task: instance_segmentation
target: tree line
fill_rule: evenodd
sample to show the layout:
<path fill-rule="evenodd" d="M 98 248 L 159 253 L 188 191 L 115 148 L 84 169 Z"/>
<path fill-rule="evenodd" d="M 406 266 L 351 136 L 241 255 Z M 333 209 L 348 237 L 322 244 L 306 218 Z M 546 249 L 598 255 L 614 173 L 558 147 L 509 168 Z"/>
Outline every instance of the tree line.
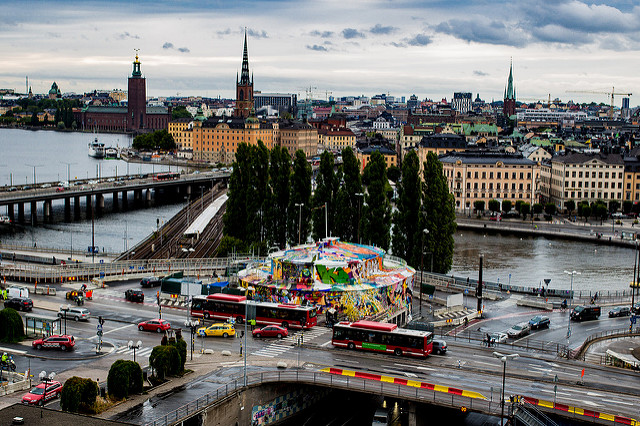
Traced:
<path fill-rule="evenodd" d="M 329 151 L 322 154 L 312 191 L 312 170 L 303 151 L 296 151 L 292 162 L 288 149 L 276 145 L 269 151 L 260 140 L 257 145 L 239 144 L 229 183 L 228 200 L 224 219 L 224 235 L 217 254 L 225 255 L 234 250 L 240 252 L 252 251 L 264 254 L 272 247 L 284 248 L 306 242 L 311 238 L 316 241 L 327 236 L 337 236 L 343 241 L 374 245 L 406 260 L 411 266 L 419 267 L 422 260 L 428 261 L 436 272 L 447 272 L 451 268 L 453 252 L 453 234 L 456 230 L 453 195 L 449 193 L 442 167 L 435 154 L 429 154 L 420 175 L 420 166 L 417 153 L 411 152 L 405 157 L 397 184 L 397 199 L 389 183 L 385 158 L 376 150 L 361 173 L 360 163 L 349 146 L 342 151 L 342 164 L 336 167 L 333 155 Z M 396 207 L 392 213 L 392 201 Z"/>

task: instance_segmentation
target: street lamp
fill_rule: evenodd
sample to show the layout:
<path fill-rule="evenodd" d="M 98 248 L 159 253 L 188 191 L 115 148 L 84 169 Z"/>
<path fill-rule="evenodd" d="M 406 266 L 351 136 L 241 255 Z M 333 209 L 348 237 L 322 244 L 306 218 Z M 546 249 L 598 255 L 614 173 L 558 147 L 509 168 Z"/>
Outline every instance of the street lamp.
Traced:
<path fill-rule="evenodd" d="M 141 348 L 142 344 L 143 343 L 139 340 L 134 344 L 133 340 L 128 342 L 128 347 L 129 349 L 133 349 L 133 360 L 135 363 L 136 357 L 136 350 Z"/>
<path fill-rule="evenodd" d="M 184 325 L 190 329 L 191 335 L 191 355 L 190 359 L 193 360 L 194 342 L 194 338 L 196 330 L 199 324 L 199 320 L 188 319 L 184 321 Z"/>
<path fill-rule="evenodd" d="M 504 355 L 498 352 L 493 352 L 494 357 L 500 359 L 503 364 L 503 375 L 502 386 L 501 409 L 501 425 L 504 424 L 504 415 L 505 393 L 506 369 L 507 360 L 518 358 L 520 354 L 512 354 Z"/>
<path fill-rule="evenodd" d="M 65 306 L 61 305 L 60 308 L 60 309 L 64 314 L 64 333 L 66 336 L 67 332 L 67 314 L 70 309 L 70 305 L 68 304 Z"/>
<path fill-rule="evenodd" d="M 570 315 L 573 302 L 573 283 L 574 275 L 580 275 L 580 272 L 575 271 L 566 271 L 565 269 L 564 273 L 570 275 L 571 275 L 570 294 L 570 299 L 571 301 L 569 307 L 568 329 L 567 330 L 567 347 L 568 345 L 568 341 L 571 335 L 571 324 Z"/>
<path fill-rule="evenodd" d="M 295 207 L 299 207 L 299 232 L 298 245 L 300 245 L 301 227 L 301 210 L 304 205 L 304 203 L 295 203 Z"/>
<path fill-rule="evenodd" d="M 40 405 L 43 406 L 46 401 L 46 395 L 49 381 L 50 383 L 56 375 L 56 373 L 55 372 L 51 372 L 48 376 L 46 372 L 44 370 L 39 373 L 39 377 L 40 381 L 45 383 L 45 386 Z"/>
<path fill-rule="evenodd" d="M 419 311 L 419 312 L 421 316 L 422 309 L 421 311 L 422 305 L 422 299 L 423 277 L 423 268 L 424 246 L 424 239 L 425 235 L 429 236 L 429 230 L 425 228 L 422 233 L 421 238 L 422 243 L 421 246 L 421 261 L 420 268 L 421 272 L 420 289 Z"/>
<path fill-rule="evenodd" d="M 364 194 L 362 193 L 355 193 L 355 196 L 359 197 L 363 197 L 359 200 L 358 219 L 358 237 L 357 241 L 359 245 L 361 243 L 360 238 L 360 222 L 362 198 L 364 197 Z"/>

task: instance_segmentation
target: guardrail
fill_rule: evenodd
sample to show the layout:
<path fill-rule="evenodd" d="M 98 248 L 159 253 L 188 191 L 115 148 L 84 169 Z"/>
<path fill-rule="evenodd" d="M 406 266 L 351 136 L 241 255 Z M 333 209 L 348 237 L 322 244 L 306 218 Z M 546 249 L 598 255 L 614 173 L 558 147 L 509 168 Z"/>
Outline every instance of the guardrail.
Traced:
<path fill-rule="evenodd" d="M 255 373 L 247 375 L 247 387 L 253 387 L 271 383 L 281 383 L 285 382 L 307 384 L 319 386 L 381 395 L 419 402 L 458 408 L 463 407 L 467 409 L 494 415 L 500 415 L 500 402 L 483 399 L 479 399 L 414 387 L 354 377 L 329 374 L 325 373 L 299 370 Z M 238 378 L 233 381 L 146 424 L 146 426 L 161 426 L 177 424 L 203 411 L 207 408 L 235 393 L 245 389 L 242 378 Z"/>
<path fill-rule="evenodd" d="M 640 325 L 636 325 L 635 332 L 633 328 L 628 328 L 611 330 L 607 330 L 593 334 L 586 338 L 582 345 L 578 349 L 570 351 L 569 357 L 573 359 L 580 359 L 585 360 L 586 351 L 591 344 L 599 340 L 621 338 L 631 337 L 640 335 Z"/>
<path fill-rule="evenodd" d="M 566 357 L 567 353 L 567 345 L 556 342 L 527 339 L 522 342 L 508 340 L 503 343 L 493 343 L 490 347 L 496 348 L 501 347 L 522 348 L 520 349 L 534 350 L 551 353 L 555 353 L 558 357 Z M 449 334 L 443 329 L 439 329 L 439 335 L 442 337 L 453 337 L 454 341 L 478 342 L 482 345 L 486 345 L 487 332 L 483 332 L 467 330 L 457 333 Z"/>

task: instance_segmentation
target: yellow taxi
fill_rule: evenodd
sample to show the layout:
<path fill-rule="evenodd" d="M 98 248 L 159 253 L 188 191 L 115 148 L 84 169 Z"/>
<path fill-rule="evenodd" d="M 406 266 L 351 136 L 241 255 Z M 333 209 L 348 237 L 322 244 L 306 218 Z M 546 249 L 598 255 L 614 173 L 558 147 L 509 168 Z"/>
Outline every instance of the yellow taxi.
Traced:
<path fill-rule="evenodd" d="M 224 323 L 216 323 L 206 327 L 202 327 L 197 330 L 198 334 L 202 337 L 207 337 L 211 336 L 218 337 L 228 337 L 235 336 L 235 330 L 232 324 Z"/>

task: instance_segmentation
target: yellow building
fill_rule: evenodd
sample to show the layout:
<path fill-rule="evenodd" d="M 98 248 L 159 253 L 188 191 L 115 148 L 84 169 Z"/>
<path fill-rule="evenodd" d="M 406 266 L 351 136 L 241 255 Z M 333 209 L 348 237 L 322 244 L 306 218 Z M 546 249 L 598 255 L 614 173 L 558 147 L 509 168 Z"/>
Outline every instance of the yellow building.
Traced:
<path fill-rule="evenodd" d="M 193 150 L 192 139 L 192 129 L 193 125 L 191 124 L 193 120 L 189 118 L 179 118 L 181 119 L 174 120 L 168 123 L 168 131 L 173 137 L 179 151 Z"/>
<path fill-rule="evenodd" d="M 378 151 L 383 155 L 387 169 L 392 166 L 397 166 L 397 154 L 396 152 L 385 147 L 377 146 L 370 146 L 365 148 L 356 150 L 356 157 L 361 167 L 362 172 L 370 160 L 371 155 L 376 151 Z"/>
<path fill-rule="evenodd" d="M 322 129 L 318 129 L 318 144 L 321 149 L 333 151 L 341 151 L 347 147 L 355 148 L 356 136 L 350 129 L 344 128 L 335 129 L 333 128 L 328 129 L 324 128 Z"/>
<path fill-rule="evenodd" d="M 537 202 L 539 197 L 540 171 L 540 164 L 524 158 L 520 155 L 514 155 L 486 152 L 459 152 L 449 154 L 439 158 L 443 166 L 443 172 L 447 179 L 450 192 L 454 195 L 456 210 L 471 213 L 475 202 L 481 200 L 485 202 L 485 208 L 487 208 L 489 200 L 495 199 L 501 201 L 510 200 L 514 206 L 517 201 L 527 202 L 532 205 Z"/>
<path fill-rule="evenodd" d="M 279 140 L 277 143 L 281 146 L 287 148 L 287 149 L 292 158 L 297 150 L 302 150 L 308 159 L 318 154 L 318 133 L 317 129 L 307 123 L 291 121 L 284 121 L 279 126 Z"/>

